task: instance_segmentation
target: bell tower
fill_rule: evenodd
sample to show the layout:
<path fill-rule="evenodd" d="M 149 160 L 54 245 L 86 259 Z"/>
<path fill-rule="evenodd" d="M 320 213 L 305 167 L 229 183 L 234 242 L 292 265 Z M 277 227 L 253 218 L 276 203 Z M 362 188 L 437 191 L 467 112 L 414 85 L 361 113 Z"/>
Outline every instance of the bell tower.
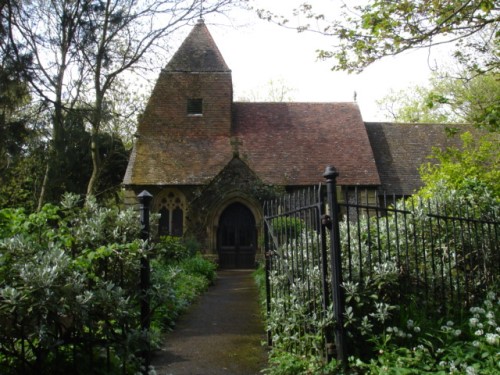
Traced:
<path fill-rule="evenodd" d="M 138 131 L 141 136 L 151 136 L 165 134 L 171 137 L 224 136 L 229 138 L 231 130 L 231 112 L 233 96 L 231 71 L 226 64 L 203 20 L 200 19 L 161 73 L 158 79 L 147 106 L 143 117 L 140 122 Z"/>

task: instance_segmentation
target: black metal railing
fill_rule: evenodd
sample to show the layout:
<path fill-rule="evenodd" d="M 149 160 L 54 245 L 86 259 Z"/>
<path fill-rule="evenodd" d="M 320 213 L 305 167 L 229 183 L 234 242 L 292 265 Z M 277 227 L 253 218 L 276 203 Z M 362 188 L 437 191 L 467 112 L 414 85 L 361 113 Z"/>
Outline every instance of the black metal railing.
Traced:
<path fill-rule="evenodd" d="M 327 189 L 323 186 L 298 191 L 265 203 L 264 207 L 269 343 L 283 347 L 293 352 L 308 355 L 312 349 L 315 355 L 331 358 L 336 354 L 337 359 L 345 362 L 347 351 L 343 326 L 346 287 L 354 285 L 360 290 L 383 278 L 385 298 L 400 306 L 417 306 L 422 313 L 442 317 L 470 306 L 484 296 L 485 292 L 499 282 L 500 256 L 500 222 L 498 214 L 464 205 L 448 204 L 434 200 L 381 196 L 374 190 L 343 187 L 337 200 L 335 181 L 335 171 L 327 168 L 324 176 L 327 180 Z"/>

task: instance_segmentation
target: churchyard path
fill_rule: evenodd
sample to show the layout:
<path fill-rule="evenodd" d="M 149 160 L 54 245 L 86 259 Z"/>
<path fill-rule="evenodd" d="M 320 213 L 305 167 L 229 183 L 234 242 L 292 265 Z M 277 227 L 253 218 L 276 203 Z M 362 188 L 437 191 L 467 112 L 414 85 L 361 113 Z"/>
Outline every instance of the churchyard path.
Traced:
<path fill-rule="evenodd" d="M 267 349 L 261 344 L 266 340 L 264 325 L 258 301 L 258 292 L 252 276 L 252 270 L 219 270 L 216 282 L 189 310 L 180 320 L 173 331 L 164 337 L 162 348 L 153 354 L 152 363 L 158 375 L 257 375 L 267 364 Z"/>

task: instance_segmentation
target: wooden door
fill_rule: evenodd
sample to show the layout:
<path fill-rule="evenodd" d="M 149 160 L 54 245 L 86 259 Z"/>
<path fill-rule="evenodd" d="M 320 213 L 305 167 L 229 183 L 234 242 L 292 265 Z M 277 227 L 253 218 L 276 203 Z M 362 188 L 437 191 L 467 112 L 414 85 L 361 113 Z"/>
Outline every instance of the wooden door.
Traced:
<path fill-rule="evenodd" d="M 218 242 L 217 246 L 219 255 L 219 263 L 222 268 L 253 268 L 255 265 L 256 239 L 256 230 L 255 219 L 251 211 L 244 205 L 240 203 L 233 203 L 224 210 L 219 221 L 218 234 L 217 238 Z"/>

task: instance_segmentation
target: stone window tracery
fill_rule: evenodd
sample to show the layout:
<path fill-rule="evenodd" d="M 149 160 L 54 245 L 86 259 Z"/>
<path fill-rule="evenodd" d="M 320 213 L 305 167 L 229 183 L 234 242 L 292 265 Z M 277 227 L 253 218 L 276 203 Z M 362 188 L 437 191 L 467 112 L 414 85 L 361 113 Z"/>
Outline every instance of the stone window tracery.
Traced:
<path fill-rule="evenodd" d="M 173 190 L 167 190 L 160 198 L 158 208 L 158 212 L 160 215 L 158 234 L 162 236 L 168 235 L 175 236 L 182 236 L 184 229 L 184 218 L 186 207 L 185 198 L 180 192 Z"/>

